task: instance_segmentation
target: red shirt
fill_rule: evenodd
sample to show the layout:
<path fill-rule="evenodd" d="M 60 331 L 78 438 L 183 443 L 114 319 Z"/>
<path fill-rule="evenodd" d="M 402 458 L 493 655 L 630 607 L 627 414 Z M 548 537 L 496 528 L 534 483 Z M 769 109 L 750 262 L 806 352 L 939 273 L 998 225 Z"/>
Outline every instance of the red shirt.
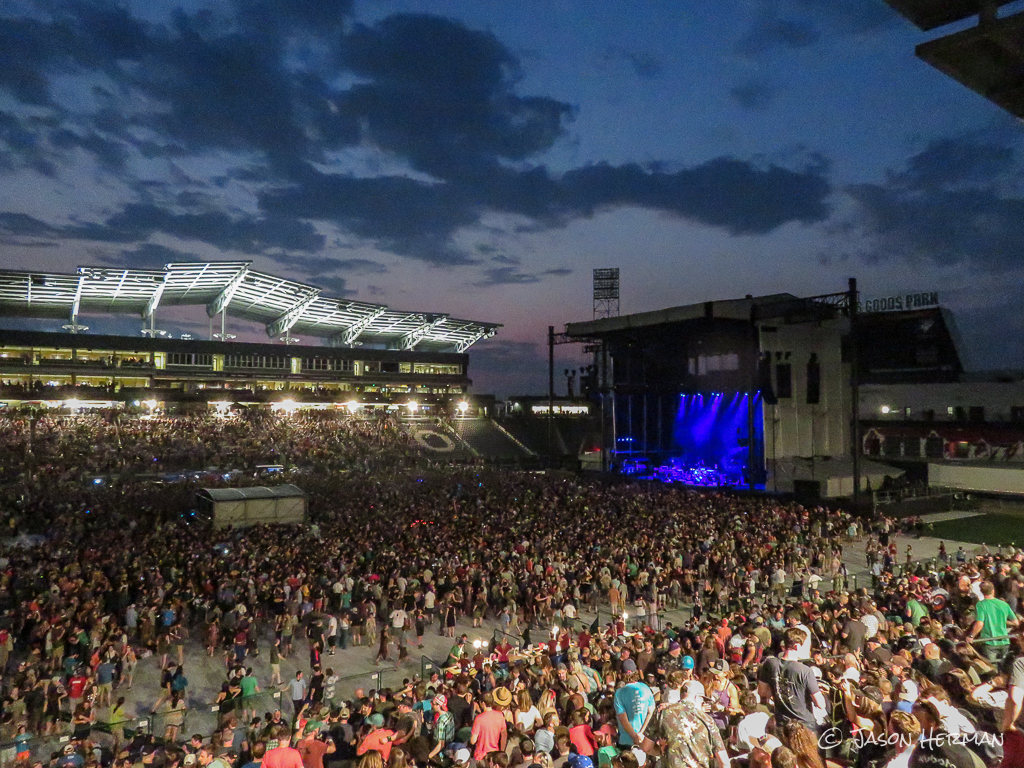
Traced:
<path fill-rule="evenodd" d="M 383 728 L 370 732 L 359 745 L 357 749 L 357 755 L 361 756 L 371 749 L 380 752 L 385 763 L 388 761 L 392 747 L 392 740 L 394 736 L 394 732 Z"/>
<path fill-rule="evenodd" d="M 595 736 L 589 724 L 584 723 L 569 729 L 569 734 L 571 742 L 576 747 L 578 754 L 585 756 L 592 756 L 599 749 L 599 745 Z"/>
<path fill-rule="evenodd" d="M 475 740 L 474 760 L 482 760 L 489 752 L 501 749 L 501 737 L 506 733 L 506 722 L 502 713 L 496 710 L 485 710 L 474 719 L 471 741 Z"/>
<path fill-rule="evenodd" d="M 87 680 L 84 676 L 76 675 L 69 680 L 68 689 L 68 694 L 70 698 L 77 699 L 82 697 Z"/>
<path fill-rule="evenodd" d="M 323 758 L 328 749 L 328 745 L 318 740 L 311 735 L 298 743 L 297 748 L 300 754 L 304 768 L 324 768 Z"/>
<path fill-rule="evenodd" d="M 298 750 L 290 747 L 280 747 L 266 751 L 262 763 L 263 768 L 304 768 L 302 758 Z"/>

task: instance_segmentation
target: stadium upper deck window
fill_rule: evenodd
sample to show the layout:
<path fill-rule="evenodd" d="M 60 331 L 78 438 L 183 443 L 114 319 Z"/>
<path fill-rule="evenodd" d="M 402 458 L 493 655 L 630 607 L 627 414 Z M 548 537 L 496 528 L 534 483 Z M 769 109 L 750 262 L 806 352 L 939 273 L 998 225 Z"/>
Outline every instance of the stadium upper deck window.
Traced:
<path fill-rule="evenodd" d="M 187 366 L 212 367 L 213 363 L 213 358 L 212 354 L 191 353 L 177 353 L 173 352 L 167 354 L 166 365 Z"/>
<path fill-rule="evenodd" d="M 303 370 L 314 371 L 354 372 L 354 361 L 345 359 L 329 358 L 317 358 L 307 358 L 303 360 L 302 365 Z"/>
<path fill-rule="evenodd" d="M 289 358 L 279 356 L 275 356 L 244 354 L 231 354 L 225 356 L 225 368 L 258 368 L 285 369 L 289 367 Z"/>

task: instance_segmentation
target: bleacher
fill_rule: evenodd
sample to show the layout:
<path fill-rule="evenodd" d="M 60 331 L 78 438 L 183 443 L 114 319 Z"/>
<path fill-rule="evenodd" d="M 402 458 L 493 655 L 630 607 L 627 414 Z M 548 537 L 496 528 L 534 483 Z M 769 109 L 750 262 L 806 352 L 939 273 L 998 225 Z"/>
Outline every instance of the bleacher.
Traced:
<path fill-rule="evenodd" d="M 519 461 L 531 459 L 534 455 L 490 419 L 455 419 L 453 425 L 455 434 L 480 457 L 489 461 Z"/>

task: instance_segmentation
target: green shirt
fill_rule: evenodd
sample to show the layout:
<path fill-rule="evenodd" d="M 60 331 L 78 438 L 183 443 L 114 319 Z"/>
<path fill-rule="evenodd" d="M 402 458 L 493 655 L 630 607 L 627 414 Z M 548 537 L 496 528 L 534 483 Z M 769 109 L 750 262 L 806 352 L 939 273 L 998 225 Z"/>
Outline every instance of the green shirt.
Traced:
<path fill-rule="evenodd" d="M 916 628 L 919 624 L 921 619 L 929 614 L 929 610 L 916 599 L 911 599 L 908 603 L 908 607 L 910 611 L 910 622 L 912 626 Z"/>
<path fill-rule="evenodd" d="M 255 695 L 258 685 L 258 679 L 254 676 L 245 676 L 240 681 L 241 695 L 246 697 Z"/>
<path fill-rule="evenodd" d="M 989 645 L 1009 645 L 1009 639 L 1005 637 L 1008 631 L 1007 620 L 1012 620 L 1016 618 L 1015 614 L 1006 602 L 997 598 L 990 598 L 978 602 L 976 606 L 976 620 L 982 622 L 982 627 L 978 637 L 982 639 L 996 637 L 1002 637 L 1002 639 L 990 641 Z"/>

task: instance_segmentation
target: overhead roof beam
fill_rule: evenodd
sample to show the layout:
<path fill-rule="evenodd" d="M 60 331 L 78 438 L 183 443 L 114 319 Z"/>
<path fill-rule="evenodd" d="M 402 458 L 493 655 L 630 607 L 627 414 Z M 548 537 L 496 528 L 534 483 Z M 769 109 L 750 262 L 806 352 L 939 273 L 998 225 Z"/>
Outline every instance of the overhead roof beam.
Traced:
<path fill-rule="evenodd" d="M 286 334 L 295 324 L 305 309 L 311 305 L 320 295 L 320 289 L 315 289 L 300 299 L 284 313 L 267 325 L 266 329 L 268 336 L 273 337 L 282 333 Z"/>
<path fill-rule="evenodd" d="M 387 312 L 387 307 L 380 307 L 358 320 L 336 336 L 335 338 L 340 339 L 341 343 L 348 346 L 352 346 L 356 341 L 363 331 L 375 322 L 379 318 Z"/>
<path fill-rule="evenodd" d="M 464 353 L 475 343 L 485 338 L 492 338 L 496 333 L 496 328 L 490 327 L 480 329 L 469 337 L 456 342 L 455 349 L 457 353 Z"/>
<path fill-rule="evenodd" d="M 245 278 L 251 265 L 247 264 L 239 268 L 238 272 L 234 275 L 218 296 L 207 306 L 207 313 L 209 317 L 213 317 L 224 310 L 228 305 Z"/>
<path fill-rule="evenodd" d="M 399 349 L 404 350 L 413 350 L 419 342 L 435 328 L 445 323 L 448 319 L 449 315 L 426 315 L 426 321 L 400 338 L 399 345 Z"/>
<path fill-rule="evenodd" d="M 86 272 L 80 272 L 76 289 L 73 299 L 70 312 L 70 320 L 74 323 L 77 319 L 79 312 L 81 298 L 86 277 Z"/>
<path fill-rule="evenodd" d="M 169 273 L 165 273 L 162 280 L 157 283 L 155 288 L 148 301 L 142 318 L 152 318 L 158 307 L 163 293 L 168 281 Z"/>

